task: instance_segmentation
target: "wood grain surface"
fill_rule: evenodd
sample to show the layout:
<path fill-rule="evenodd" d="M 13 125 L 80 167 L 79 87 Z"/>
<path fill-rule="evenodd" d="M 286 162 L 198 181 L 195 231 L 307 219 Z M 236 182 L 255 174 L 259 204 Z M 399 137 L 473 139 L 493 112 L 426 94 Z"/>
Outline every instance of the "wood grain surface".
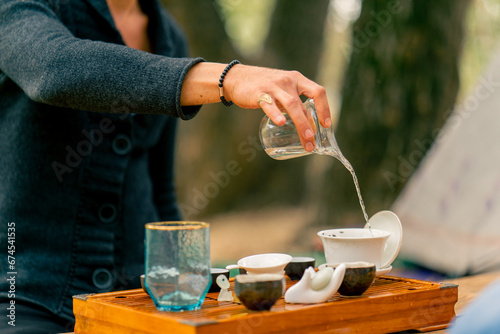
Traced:
<path fill-rule="evenodd" d="M 217 302 L 217 293 L 209 293 L 201 309 L 197 311 L 181 312 L 163 312 L 157 311 L 151 299 L 141 289 L 118 292 L 74 297 L 74 311 L 77 321 L 74 333 L 81 334 L 91 333 L 96 334 L 105 333 L 128 334 L 179 333 L 183 334 L 226 333 L 334 333 L 338 332 L 371 333 L 387 333 L 414 329 L 422 331 L 428 331 L 445 328 L 455 315 L 454 306 L 458 297 L 458 287 L 453 284 L 444 284 L 397 277 L 385 276 L 378 278 L 366 293 L 356 298 L 348 298 L 335 294 L 325 303 L 309 305 L 303 304 L 287 304 L 281 298 L 269 312 L 257 312 L 248 310 L 238 302 Z M 296 282 L 287 281 L 288 286 Z"/>

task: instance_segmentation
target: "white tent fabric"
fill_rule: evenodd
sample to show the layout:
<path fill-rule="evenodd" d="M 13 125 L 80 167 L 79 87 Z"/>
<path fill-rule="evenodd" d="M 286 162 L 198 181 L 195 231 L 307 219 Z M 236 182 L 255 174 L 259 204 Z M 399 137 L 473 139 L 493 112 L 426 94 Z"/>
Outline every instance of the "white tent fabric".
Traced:
<path fill-rule="evenodd" d="M 473 91 L 461 104 L 457 105 L 436 138 L 433 146 L 416 171 L 411 177 L 404 190 L 394 204 L 393 209 L 402 220 L 404 236 L 400 256 L 434 270 L 454 276 L 491 271 L 500 269 L 500 52 L 497 52 L 484 74 L 479 78 Z M 411 160 L 411 156 L 399 160 L 407 162 Z M 412 152 L 416 157 L 420 152 Z"/>

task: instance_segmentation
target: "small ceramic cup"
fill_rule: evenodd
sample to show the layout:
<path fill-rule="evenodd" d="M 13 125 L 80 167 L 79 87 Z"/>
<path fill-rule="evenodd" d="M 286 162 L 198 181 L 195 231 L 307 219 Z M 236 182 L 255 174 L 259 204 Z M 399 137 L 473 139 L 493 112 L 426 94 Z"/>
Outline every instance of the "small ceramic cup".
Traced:
<path fill-rule="evenodd" d="M 226 276 L 229 281 L 229 274 L 230 276 L 229 270 L 221 268 L 211 268 L 211 284 L 208 292 L 218 292 L 220 291 L 220 287 L 217 284 L 216 280 L 219 275 L 223 275 Z"/>
<path fill-rule="evenodd" d="M 299 280 L 301 279 L 303 275 L 305 270 L 309 267 L 315 267 L 315 259 L 311 257 L 293 257 L 290 263 L 287 264 L 285 268 L 285 272 L 288 277 L 292 280 Z"/>
<path fill-rule="evenodd" d="M 352 262 L 348 263 L 345 263 L 346 269 L 344 277 L 341 285 L 338 290 L 339 293 L 344 296 L 359 296 L 363 294 L 371 286 L 375 279 L 376 275 L 376 268 L 375 264 L 366 262 Z M 336 268 L 339 264 L 327 264 L 328 267 Z"/>
<path fill-rule="evenodd" d="M 252 275 L 263 274 L 283 274 L 285 266 L 291 261 L 292 258 L 293 257 L 287 254 L 275 253 L 267 253 L 263 254 L 258 254 L 245 257 L 241 259 L 235 264 L 229 265 L 225 268 L 229 270 L 236 269 L 245 269 L 247 273 Z"/>
<path fill-rule="evenodd" d="M 257 275 L 237 275 L 235 278 L 235 292 L 238 298 L 247 309 L 257 311 L 269 311 L 278 299 L 282 297 L 284 288 L 285 280 L 283 275 L 275 274 L 259 274 Z"/>

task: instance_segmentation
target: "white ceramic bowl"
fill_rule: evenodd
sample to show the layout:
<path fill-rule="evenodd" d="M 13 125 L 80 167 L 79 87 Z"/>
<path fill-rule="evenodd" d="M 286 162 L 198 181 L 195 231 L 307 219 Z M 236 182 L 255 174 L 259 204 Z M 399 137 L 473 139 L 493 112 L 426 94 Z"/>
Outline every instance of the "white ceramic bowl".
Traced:
<path fill-rule="evenodd" d="M 369 229 L 357 228 L 342 228 L 336 229 L 323 230 L 317 233 L 321 239 L 324 247 L 326 262 L 330 264 L 334 263 L 351 262 L 356 262 L 360 261 L 374 263 L 378 269 L 382 267 L 383 253 L 386 242 L 390 235 L 390 232 L 375 229 L 371 229 L 372 236 Z"/>
<path fill-rule="evenodd" d="M 292 260 L 292 256 L 287 254 L 275 253 L 267 253 L 263 254 L 260 254 L 248 256 L 243 258 L 238 261 L 236 265 L 229 265 L 225 268 L 229 270 L 234 269 L 241 268 L 246 270 L 247 274 L 276 274 L 283 275 L 285 266 Z"/>

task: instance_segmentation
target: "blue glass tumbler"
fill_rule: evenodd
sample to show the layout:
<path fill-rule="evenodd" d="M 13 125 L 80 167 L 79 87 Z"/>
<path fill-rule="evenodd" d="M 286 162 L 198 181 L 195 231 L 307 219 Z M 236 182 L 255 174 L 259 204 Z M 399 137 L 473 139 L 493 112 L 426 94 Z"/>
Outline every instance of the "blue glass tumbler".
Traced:
<path fill-rule="evenodd" d="M 211 282 L 210 263 L 209 230 L 209 224 L 202 222 L 157 222 L 145 224 L 145 285 L 157 309 L 163 311 L 173 311 L 196 310 L 201 307 Z"/>

